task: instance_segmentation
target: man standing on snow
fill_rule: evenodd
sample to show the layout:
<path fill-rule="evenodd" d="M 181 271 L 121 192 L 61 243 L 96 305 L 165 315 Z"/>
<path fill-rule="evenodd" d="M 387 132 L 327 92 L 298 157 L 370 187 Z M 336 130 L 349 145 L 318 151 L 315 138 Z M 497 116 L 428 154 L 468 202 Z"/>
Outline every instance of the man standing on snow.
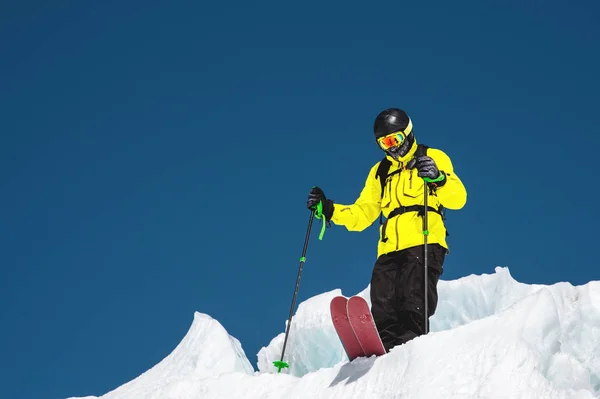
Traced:
<path fill-rule="evenodd" d="M 385 153 L 386 157 L 371 168 L 364 187 L 358 199 L 351 205 L 338 204 L 327 198 L 319 187 L 314 187 L 310 192 L 307 203 L 308 209 L 315 210 L 318 203 L 322 202 L 322 212 L 326 220 L 345 227 L 350 231 L 361 231 L 367 228 L 382 214 L 387 220 L 381 225 L 377 259 L 372 273 L 370 293 L 373 317 L 386 351 L 425 333 L 424 294 L 425 287 L 423 214 L 424 210 L 424 185 L 428 184 L 428 318 L 435 313 L 438 299 L 437 284 L 443 271 L 443 262 L 448 249 L 442 208 L 457 210 L 465 205 L 467 196 L 465 188 L 453 168 L 450 158 L 441 150 L 418 145 L 413 134 L 412 121 L 403 110 L 391 108 L 381 112 L 375 120 L 374 131 L 376 142 Z"/>

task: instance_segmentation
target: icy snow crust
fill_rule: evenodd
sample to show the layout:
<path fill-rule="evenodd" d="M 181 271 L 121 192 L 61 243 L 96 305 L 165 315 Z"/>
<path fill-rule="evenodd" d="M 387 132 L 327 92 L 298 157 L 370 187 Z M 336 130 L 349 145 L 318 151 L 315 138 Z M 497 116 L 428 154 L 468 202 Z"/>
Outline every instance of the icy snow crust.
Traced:
<path fill-rule="evenodd" d="M 217 321 L 204 314 L 196 313 L 190 330 L 175 350 L 159 364 L 137 378 L 101 397 L 107 399 L 185 398 L 189 399 L 254 398 L 490 398 L 600 398 L 600 280 L 579 286 L 561 283 L 550 286 L 521 284 L 513 279 L 506 268 L 496 268 L 495 274 L 468 277 L 439 283 L 439 305 L 429 335 L 417 338 L 379 358 L 361 358 L 348 362 L 329 318 L 329 300 L 342 292 L 335 290 L 313 297 L 300 304 L 292 323 L 285 359 L 291 368 L 278 375 L 271 362 L 279 359 L 284 336 L 283 331 L 258 353 L 258 371 L 254 372 L 238 341 L 229 335 Z M 369 287 L 357 294 L 369 300 Z"/>

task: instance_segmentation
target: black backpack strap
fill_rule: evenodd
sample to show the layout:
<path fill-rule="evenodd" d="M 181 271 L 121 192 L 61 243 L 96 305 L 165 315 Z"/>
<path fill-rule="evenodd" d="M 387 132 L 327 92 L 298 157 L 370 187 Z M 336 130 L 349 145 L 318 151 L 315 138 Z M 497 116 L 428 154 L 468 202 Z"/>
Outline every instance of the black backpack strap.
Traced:
<path fill-rule="evenodd" d="M 386 180 L 388 176 L 389 169 L 391 166 L 391 162 L 385 156 L 380 162 L 378 168 L 376 172 L 376 179 L 378 178 L 380 182 L 381 186 L 381 198 L 383 198 L 384 191 Z M 380 225 L 384 224 L 383 223 L 383 216 L 384 215 L 380 214 Z"/>
<path fill-rule="evenodd" d="M 376 178 L 380 179 L 381 189 L 381 197 L 383 197 L 384 188 L 385 186 L 385 182 L 387 178 L 389 169 L 391 166 L 391 161 L 388 160 L 385 156 L 380 162 L 378 168 L 376 172 Z"/>
<path fill-rule="evenodd" d="M 417 157 L 426 156 L 427 152 L 428 146 L 423 144 L 418 144 L 417 149 L 415 153 L 415 157 Z"/>

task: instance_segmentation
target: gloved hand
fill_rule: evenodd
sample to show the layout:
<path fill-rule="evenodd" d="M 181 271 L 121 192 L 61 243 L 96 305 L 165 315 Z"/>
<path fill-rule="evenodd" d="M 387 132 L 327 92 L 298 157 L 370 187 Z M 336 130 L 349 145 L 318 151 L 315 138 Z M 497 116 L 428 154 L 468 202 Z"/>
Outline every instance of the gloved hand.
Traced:
<path fill-rule="evenodd" d="M 435 162 L 431 157 L 427 156 L 421 156 L 423 157 L 414 158 L 408 163 L 407 168 L 410 169 L 416 168 L 418 171 L 418 176 L 423 178 L 429 183 L 433 183 L 437 187 L 442 186 L 446 181 L 446 176 L 441 172 L 439 170 Z"/>
<path fill-rule="evenodd" d="M 315 212 L 318 203 L 322 202 L 323 215 L 325 216 L 327 223 L 331 219 L 334 210 L 333 201 L 326 198 L 323 190 L 316 186 L 311 189 L 308 197 L 307 204 L 307 208 Z"/>

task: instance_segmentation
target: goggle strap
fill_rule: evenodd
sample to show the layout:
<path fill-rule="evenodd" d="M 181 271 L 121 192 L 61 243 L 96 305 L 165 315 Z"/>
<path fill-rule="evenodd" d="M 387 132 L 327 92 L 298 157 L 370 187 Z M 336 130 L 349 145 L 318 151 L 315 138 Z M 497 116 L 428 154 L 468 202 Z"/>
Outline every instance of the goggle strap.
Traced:
<path fill-rule="evenodd" d="M 409 121 L 407 126 L 404 130 L 403 132 L 406 138 L 412 131 L 412 129 L 413 127 L 411 119 L 409 117 Z"/>

